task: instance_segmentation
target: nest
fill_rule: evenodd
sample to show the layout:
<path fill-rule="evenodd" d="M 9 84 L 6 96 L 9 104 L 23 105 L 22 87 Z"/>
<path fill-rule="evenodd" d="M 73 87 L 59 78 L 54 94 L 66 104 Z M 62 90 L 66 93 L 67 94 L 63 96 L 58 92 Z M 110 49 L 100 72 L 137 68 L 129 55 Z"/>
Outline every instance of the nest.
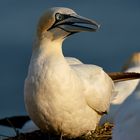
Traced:
<path fill-rule="evenodd" d="M 72 139 L 75 140 L 111 140 L 112 138 L 112 132 L 113 124 L 107 123 L 105 123 L 105 124 L 101 126 L 97 126 L 96 130 L 93 132 L 91 132 L 91 135 L 79 137 L 80 138 Z M 4 140 L 45 140 L 47 139 L 52 140 L 60 140 L 60 139 L 64 140 L 68 140 L 68 139 L 64 137 L 60 138 L 60 136 L 56 136 L 42 133 L 41 131 L 35 131 L 31 133 L 22 134 L 24 133 L 16 134 L 18 135 L 14 137 L 10 137 Z"/>

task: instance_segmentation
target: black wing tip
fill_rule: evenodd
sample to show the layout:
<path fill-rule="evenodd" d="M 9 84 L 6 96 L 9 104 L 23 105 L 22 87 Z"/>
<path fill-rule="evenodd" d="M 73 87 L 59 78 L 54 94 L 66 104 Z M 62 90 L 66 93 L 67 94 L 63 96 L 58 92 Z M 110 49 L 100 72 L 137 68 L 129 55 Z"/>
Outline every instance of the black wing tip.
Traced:
<path fill-rule="evenodd" d="M 4 126 L 17 128 L 21 129 L 26 122 L 30 120 L 29 116 L 14 116 L 12 117 L 8 117 L 1 119 L 0 120 L 0 125 Z"/>
<path fill-rule="evenodd" d="M 108 73 L 108 74 L 114 82 L 118 82 L 130 80 L 140 79 L 140 73 L 134 72 L 111 72 L 113 73 Z"/>

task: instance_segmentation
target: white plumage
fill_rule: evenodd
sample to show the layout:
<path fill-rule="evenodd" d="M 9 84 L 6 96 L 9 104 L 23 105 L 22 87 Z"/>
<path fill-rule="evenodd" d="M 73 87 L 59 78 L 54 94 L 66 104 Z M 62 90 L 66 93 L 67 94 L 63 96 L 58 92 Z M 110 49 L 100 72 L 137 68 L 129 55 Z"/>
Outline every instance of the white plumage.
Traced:
<path fill-rule="evenodd" d="M 114 122 L 113 136 L 113 140 L 140 140 L 140 82 L 137 87 L 133 93 L 126 99 L 119 109 Z"/>
<path fill-rule="evenodd" d="M 133 91 L 126 99 L 122 104 L 118 110 L 118 114 L 117 112 L 114 123 L 113 136 L 113 140 L 139 140 L 140 138 L 139 130 L 140 130 L 140 96 L 140 84 L 137 79 L 137 81 L 135 83 L 132 81 L 131 85 L 134 84 Z M 130 63 L 130 66 L 137 65 L 137 71 L 140 72 L 140 53 L 135 53 L 132 58 L 133 58 L 132 61 L 134 63 Z M 129 87 L 126 87 L 126 91 L 128 89 Z"/>
<path fill-rule="evenodd" d="M 115 83 L 115 91 L 112 98 L 110 108 L 108 114 L 103 116 L 100 121 L 100 124 L 102 124 L 106 122 L 114 123 L 113 122 L 116 116 L 119 109 L 127 97 L 132 94 L 139 82 L 139 80 L 129 80 L 131 81 L 126 81 Z M 139 72 L 140 74 L 140 53 L 134 53 L 129 59 L 125 65 L 123 66 L 124 68 L 123 70 L 126 72 Z"/>
<path fill-rule="evenodd" d="M 104 72 L 102 68 L 94 65 L 88 65 L 84 64 L 80 61 L 74 58 L 64 58 L 62 51 L 62 43 L 65 38 L 71 34 L 78 32 L 85 31 L 96 31 L 99 26 L 95 21 L 87 19 L 77 15 L 73 10 L 66 8 L 50 8 L 40 20 L 38 27 L 37 33 L 37 37 L 36 46 L 34 46 L 31 60 L 29 68 L 28 75 L 25 82 L 25 89 L 24 93 L 25 99 L 25 105 L 28 113 L 31 118 L 40 129 L 45 132 L 54 132 L 57 134 L 65 135 L 69 137 L 77 137 L 87 133 L 90 131 L 95 129 L 100 119 L 102 114 L 108 110 L 112 93 L 113 87 L 113 83 L 109 76 Z M 84 22 L 87 26 L 83 25 Z"/>

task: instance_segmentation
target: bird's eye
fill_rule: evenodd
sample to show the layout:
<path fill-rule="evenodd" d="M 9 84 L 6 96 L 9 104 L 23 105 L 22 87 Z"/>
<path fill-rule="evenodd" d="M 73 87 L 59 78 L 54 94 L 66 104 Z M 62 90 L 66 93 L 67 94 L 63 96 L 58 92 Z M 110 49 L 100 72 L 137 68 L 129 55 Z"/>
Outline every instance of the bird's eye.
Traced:
<path fill-rule="evenodd" d="M 65 18 L 64 17 L 62 14 L 58 13 L 56 13 L 55 17 L 57 21 L 61 21 Z"/>

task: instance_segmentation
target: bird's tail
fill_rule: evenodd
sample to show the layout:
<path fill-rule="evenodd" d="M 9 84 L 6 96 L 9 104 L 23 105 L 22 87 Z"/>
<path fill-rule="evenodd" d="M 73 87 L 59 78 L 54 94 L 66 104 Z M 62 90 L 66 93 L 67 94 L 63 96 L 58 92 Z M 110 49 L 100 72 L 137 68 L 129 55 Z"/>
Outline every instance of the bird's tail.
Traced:
<path fill-rule="evenodd" d="M 118 82 L 125 81 L 129 80 L 140 79 L 140 73 L 130 72 L 110 72 L 112 73 L 108 73 L 108 74 L 114 82 Z"/>

